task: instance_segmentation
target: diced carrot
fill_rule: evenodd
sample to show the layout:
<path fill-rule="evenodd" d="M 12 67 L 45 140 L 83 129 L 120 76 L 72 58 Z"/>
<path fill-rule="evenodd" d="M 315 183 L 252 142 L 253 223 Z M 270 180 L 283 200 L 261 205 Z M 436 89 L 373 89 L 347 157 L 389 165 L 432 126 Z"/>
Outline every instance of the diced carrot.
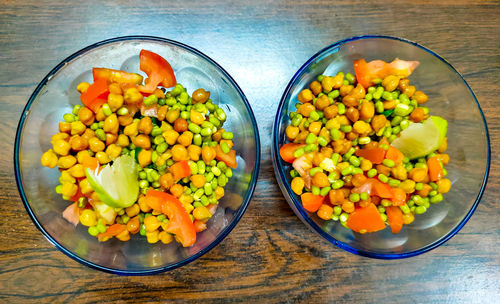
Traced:
<path fill-rule="evenodd" d="M 392 195 L 391 201 L 392 201 L 394 206 L 400 206 L 405 205 L 407 196 L 404 190 L 399 188 L 392 188 Z"/>
<path fill-rule="evenodd" d="M 381 230 L 385 228 L 384 222 L 377 208 L 373 203 L 369 203 L 366 207 L 355 209 L 355 211 L 349 215 L 346 225 L 351 229 L 356 232 L 362 233 L 373 232 Z"/>
<path fill-rule="evenodd" d="M 428 159 L 427 162 L 428 169 L 429 179 L 434 182 L 439 180 L 444 176 L 443 171 L 440 163 L 437 156 L 435 156 Z"/>
<path fill-rule="evenodd" d="M 386 153 L 385 158 L 393 160 L 397 166 L 398 165 L 401 164 L 404 158 L 404 154 L 397 149 L 392 146 L 389 146 L 389 148 Z"/>
<path fill-rule="evenodd" d="M 173 174 L 175 180 L 177 181 L 181 179 L 190 175 L 191 175 L 191 170 L 187 161 L 182 161 L 174 163 L 171 167 L 170 165 L 169 171 Z"/>
<path fill-rule="evenodd" d="M 383 161 L 386 154 L 385 150 L 381 148 L 369 148 L 365 149 L 360 149 L 355 152 L 356 155 L 364 158 L 370 161 L 375 164 L 381 164 Z"/>
<path fill-rule="evenodd" d="M 385 208 L 388 222 L 393 233 L 396 234 L 402 229 L 403 223 L 403 214 L 400 208 L 396 206 L 390 206 Z"/>
<path fill-rule="evenodd" d="M 325 198 L 325 197 L 319 195 L 315 195 L 309 192 L 301 194 L 302 205 L 307 211 L 312 212 L 316 212 L 321 206 Z"/>
<path fill-rule="evenodd" d="M 237 165 L 236 158 L 236 151 L 231 149 L 228 153 L 224 153 L 220 145 L 216 145 L 218 146 L 215 146 L 216 155 L 216 159 L 223 162 L 228 166 L 234 169 L 236 169 Z"/>
<path fill-rule="evenodd" d="M 370 194 L 378 196 L 382 198 L 392 198 L 393 194 L 392 188 L 389 185 L 382 182 L 376 179 L 371 179 L 373 184 L 372 185 L 372 193 Z"/>
<path fill-rule="evenodd" d="M 289 163 L 291 163 L 296 159 L 294 156 L 294 152 L 298 149 L 305 146 L 305 144 L 288 143 L 280 147 L 279 152 L 280 155 L 283 160 Z"/>
<path fill-rule="evenodd" d="M 330 220 L 333 213 L 333 208 L 329 205 L 324 203 L 324 204 L 321 205 L 317 212 L 318 217 L 324 220 Z"/>

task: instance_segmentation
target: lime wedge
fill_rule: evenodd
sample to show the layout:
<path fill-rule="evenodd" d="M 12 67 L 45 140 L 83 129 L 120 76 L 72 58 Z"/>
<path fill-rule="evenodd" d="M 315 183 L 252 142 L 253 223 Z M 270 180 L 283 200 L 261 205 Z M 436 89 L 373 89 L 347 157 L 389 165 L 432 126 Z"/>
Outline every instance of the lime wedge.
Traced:
<path fill-rule="evenodd" d="M 102 202 L 113 208 L 125 208 L 130 206 L 137 200 L 139 192 L 139 186 L 137 165 L 134 159 L 128 155 L 124 155 L 115 159 L 112 165 L 107 165 L 97 174 L 89 169 L 87 168 L 85 173 L 90 185 L 97 194 Z"/>
<path fill-rule="evenodd" d="M 401 151 L 404 155 L 410 159 L 413 159 L 423 157 L 439 148 L 447 132 L 447 121 L 441 117 L 437 116 L 432 116 L 423 123 L 413 123 L 406 129 L 401 132 L 399 137 L 394 140 L 391 145 Z"/>

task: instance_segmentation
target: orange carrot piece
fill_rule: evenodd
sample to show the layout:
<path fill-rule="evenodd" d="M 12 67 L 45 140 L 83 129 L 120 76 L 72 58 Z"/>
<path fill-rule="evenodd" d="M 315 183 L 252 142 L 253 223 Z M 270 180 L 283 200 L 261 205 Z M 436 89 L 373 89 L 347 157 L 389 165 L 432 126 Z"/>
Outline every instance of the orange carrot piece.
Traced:
<path fill-rule="evenodd" d="M 403 214 L 400 208 L 395 206 L 390 206 L 385 208 L 387 216 L 388 222 L 393 233 L 396 234 L 402 229 L 403 223 Z"/>
<path fill-rule="evenodd" d="M 386 153 L 385 158 L 390 159 L 394 161 L 396 165 L 398 165 L 402 163 L 404 158 L 404 154 L 397 149 L 392 146 L 389 146 L 389 148 Z"/>
<path fill-rule="evenodd" d="M 216 155 L 216 159 L 223 162 L 228 166 L 234 169 L 236 169 L 237 165 L 236 156 L 236 151 L 231 149 L 228 153 L 224 153 L 221 148 L 219 144 L 215 147 Z"/>
<path fill-rule="evenodd" d="M 312 212 L 316 212 L 321 206 L 325 198 L 325 197 L 319 195 L 315 195 L 309 192 L 301 194 L 302 205 L 307 211 Z"/>
<path fill-rule="evenodd" d="M 389 185 L 382 182 L 377 179 L 370 179 L 372 183 L 372 185 L 371 194 L 374 195 L 378 196 L 382 198 L 392 198 L 393 196 L 393 190 Z"/>
<path fill-rule="evenodd" d="M 179 161 L 181 162 L 177 162 L 171 166 L 170 166 L 169 170 L 173 175 L 175 180 L 177 181 L 181 179 L 190 175 L 191 175 L 191 170 L 187 161 Z"/>
<path fill-rule="evenodd" d="M 351 229 L 356 232 L 362 233 L 373 232 L 381 230 L 385 228 L 385 224 L 377 208 L 374 204 L 370 203 L 365 207 L 356 209 L 353 213 L 349 214 L 349 216 L 346 225 Z"/>
<path fill-rule="evenodd" d="M 427 162 L 428 169 L 429 179 L 434 182 L 439 180 L 444 176 L 442 168 L 437 156 L 435 156 L 428 159 Z"/>
<path fill-rule="evenodd" d="M 364 149 L 360 149 L 355 152 L 355 155 L 362 157 L 370 161 L 375 164 L 380 164 L 383 162 L 386 152 L 384 149 L 380 148 L 368 148 Z"/>
<path fill-rule="evenodd" d="M 394 206 L 401 206 L 405 204 L 406 202 L 407 196 L 404 190 L 403 190 L 399 188 L 392 188 L 392 192 L 393 196 L 392 195 L 391 201 L 392 201 Z"/>
<path fill-rule="evenodd" d="M 280 147 L 279 152 L 280 155 L 283 160 L 289 163 L 291 163 L 295 160 L 294 153 L 296 150 L 300 148 L 305 146 L 305 144 L 288 143 Z"/>

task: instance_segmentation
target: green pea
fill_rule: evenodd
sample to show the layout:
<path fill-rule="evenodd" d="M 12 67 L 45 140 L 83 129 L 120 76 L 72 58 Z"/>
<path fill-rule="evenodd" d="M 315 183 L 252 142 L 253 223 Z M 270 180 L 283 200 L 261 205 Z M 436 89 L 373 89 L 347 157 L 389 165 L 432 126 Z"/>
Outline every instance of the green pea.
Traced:
<path fill-rule="evenodd" d="M 348 84 L 354 84 L 354 83 L 356 79 L 354 75 L 350 73 L 346 73 L 345 75 L 345 79 L 350 83 Z"/>
<path fill-rule="evenodd" d="M 201 146 L 203 141 L 202 140 L 202 136 L 199 134 L 194 134 L 193 139 L 193 144 L 197 146 Z"/>
<path fill-rule="evenodd" d="M 390 200 L 386 199 L 382 199 L 381 201 L 381 205 L 384 207 L 387 207 L 392 206 L 392 202 Z"/>
<path fill-rule="evenodd" d="M 303 118 L 301 114 L 298 114 L 292 119 L 291 124 L 296 127 L 299 126 L 299 125 Z"/>
<path fill-rule="evenodd" d="M 201 129 L 199 125 L 193 123 L 189 123 L 188 125 L 188 129 L 192 132 L 196 134 L 200 133 L 201 131 Z"/>
<path fill-rule="evenodd" d="M 342 187 L 343 187 L 344 183 L 342 180 L 337 180 L 333 182 L 331 186 L 333 190 L 334 189 L 338 189 Z"/>
<path fill-rule="evenodd" d="M 222 134 L 222 138 L 225 139 L 229 140 L 233 139 L 234 136 L 232 132 L 223 132 Z"/>
<path fill-rule="evenodd" d="M 231 178 L 233 175 L 232 169 L 230 168 L 226 168 L 225 173 L 226 177 Z"/>
<path fill-rule="evenodd" d="M 431 203 L 435 204 L 440 202 L 444 199 L 443 198 L 442 194 L 438 194 L 436 195 L 431 197 L 430 199 L 430 203 Z"/>
<path fill-rule="evenodd" d="M 334 90 L 330 92 L 329 92 L 327 96 L 330 98 L 334 99 L 338 97 L 340 94 L 339 90 Z"/>
<path fill-rule="evenodd" d="M 399 181 L 399 180 L 390 178 L 388 181 L 388 183 L 390 186 L 395 188 L 399 187 L 400 183 L 401 185 L 401 181 Z"/>
<path fill-rule="evenodd" d="M 334 206 L 333 209 L 333 214 L 337 216 L 339 216 L 342 212 L 342 208 L 339 206 Z"/>
<path fill-rule="evenodd" d="M 328 145 L 328 143 L 329 143 L 327 139 L 326 139 L 322 136 L 318 136 L 317 140 L 320 145 L 324 147 Z"/>
<path fill-rule="evenodd" d="M 313 176 L 317 173 L 322 172 L 323 172 L 323 169 L 319 167 L 314 167 L 310 169 L 309 172 L 310 175 Z"/>
<path fill-rule="evenodd" d="M 299 176 L 298 172 L 296 170 L 292 169 L 290 172 L 290 176 L 293 178 Z"/>
<path fill-rule="evenodd" d="M 339 153 L 333 153 L 331 157 L 331 158 L 333 161 L 334 165 L 337 165 L 341 157 Z"/>
<path fill-rule="evenodd" d="M 146 172 L 142 171 L 139 172 L 139 177 L 141 180 L 145 180 L 147 177 L 147 176 Z"/>
<path fill-rule="evenodd" d="M 352 146 L 348 151 L 348 152 L 344 154 L 344 156 L 347 160 L 348 159 L 354 154 L 355 150 Z"/>
<path fill-rule="evenodd" d="M 346 108 L 344 104 L 342 103 L 338 103 L 337 108 L 338 106 L 338 114 L 341 115 L 345 114 L 346 110 Z"/>
<path fill-rule="evenodd" d="M 396 126 L 392 128 L 392 134 L 396 135 L 400 133 L 401 131 L 401 130 L 400 126 Z"/>
<path fill-rule="evenodd" d="M 342 223 L 346 223 L 348 219 L 349 216 L 348 213 L 343 212 L 340 216 L 339 218 Z"/>
<path fill-rule="evenodd" d="M 368 200 L 370 196 L 369 195 L 367 192 L 362 192 L 360 195 L 360 199 L 364 201 Z"/>
<path fill-rule="evenodd" d="M 305 146 L 305 149 L 304 147 L 305 152 L 313 152 L 317 150 L 318 148 L 316 144 L 309 144 Z"/>
<path fill-rule="evenodd" d="M 208 136 L 212 135 L 212 131 L 211 128 L 202 128 L 200 132 L 201 136 Z"/>
<path fill-rule="evenodd" d="M 221 122 L 211 114 L 209 117 L 209 122 L 213 125 L 217 127 L 220 127 L 221 126 Z"/>
<path fill-rule="evenodd" d="M 57 185 L 59 186 L 56 186 L 55 190 L 57 194 L 61 194 L 62 192 L 62 185 Z"/>
<path fill-rule="evenodd" d="M 298 148 L 298 149 L 294 151 L 294 157 L 296 158 L 300 157 L 305 153 L 305 149 L 302 147 L 303 148 Z"/>
<path fill-rule="evenodd" d="M 220 176 L 222 172 L 221 171 L 220 169 L 216 167 L 212 167 L 211 170 L 211 171 L 214 175 L 215 176 Z"/>
<path fill-rule="evenodd" d="M 335 171 L 331 171 L 333 172 L 329 173 L 328 178 L 329 183 L 332 183 L 339 178 L 339 176 L 337 172 Z"/>
<path fill-rule="evenodd" d="M 316 121 L 320 119 L 320 116 L 317 111 L 312 111 L 310 114 L 310 119 L 314 121 Z"/>
<path fill-rule="evenodd" d="M 400 116 L 406 116 L 410 114 L 413 110 L 413 108 L 412 107 L 408 105 L 403 103 L 398 103 L 400 104 L 397 104 L 394 110 L 394 114 Z"/>
<path fill-rule="evenodd" d="M 332 140 L 336 141 L 340 139 L 341 135 L 340 131 L 337 129 L 333 128 L 331 129 L 330 130 L 330 136 Z"/>
<path fill-rule="evenodd" d="M 383 205 L 378 205 L 377 208 L 380 214 L 381 213 L 385 213 L 386 211 L 385 207 L 381 206 Z"/>
<path fill-rule="evenodd" d="M 75 120 L 73 115 L 69 113 L 67 113 L 63 115 L 64 122 L 65 121 L 69 123 L 74 122 Z"/>
<path fill-rule="evenodd" d="M 428 209 L 424 206 L 417 206 L 415 209 L 415 213 L 418 214 L 422 214 L 426 212 L 427 210 Z"/>
<path fill-rule="evenodd" d="M 344 176 L 352 174 L 353 167 L 351 166 L 353 165 L 350 165 L 348 166 L 341 171 L 341 174 Z"/>
<path fill-rule="evenodd" d="M 394 100 L 394 98 L 392 94 L 390 93 L 392 92 L 384 91 L 382 95 L 382 98 L 385 100 Z"/>
<path fill-rule="evenodd" d="M 368 86 L 367 92 L 373 94 L 376 90 L 377 89 L 373 86 L 369 87 Z"/>
<path fill-rule="evenodd" d="M 409 214 L 410 212 L 410 208 L 406 203 L 405 205 L 399 206 L 401 211 L 405 214 Z"/>
<path fill-rule="evenodd" d="M 349 196 L 349 200 L 355 203 L 356 201 L 357 203 L 360 199 L 360 195 L 357 193 L 351 193 Z"/>
<path fill-rule="evenodd" d="M 429 184 L 432 188 L 433 190 L 437 190 L 438 189 L 438 185 L 436 183 L 432 182 L 429 183 Z"/>
<path fill-rule="evenodd" d="M 395 162 L 393 160 L 389 159 L 384 159 L 382 163 L 384 165 L 390 168 L 391 168 L 395 166 Z"/>
<path fill-rule="evenodd" d="M 403 120 L 400 124 L 401 131 L 402 130 L 404 130 L 409 127 L 410 123 L 408 120 Z"/>
<path fill-rule="evenodd" d="M 361 162 L 358 157 L 354 156 L 351 156 L 349 159 L 349 161 L 353 166 L 358 167 L 360 166 Z"/>
<path fill-rule="evenodd" d="M 104 224 L 100 223 L 98 223 L 96 227 L 98 229 L 99 233 L 104 233 L 107 229 L 107 228 Z"/>
<path fill-rule="evenodd" d="M 149 185 L 148 181 L 146 180 L 141 180 L 139 183 L 139 187 L 142 189 L 144 189 L 148 187 Z"/>
<path fill-rule="evenodd" d="M 93 236 L 97 236 L 99 233 L 99 231 L 96 226 L 92 226 L 88 228 L 88 233 Z"/>
<path fill-rule="evenodd" d="M 379 174 L 378 177 L 378 178 L 381 182 L 386 183 L 388 182 L 388 178 L 387 176 L 383 174 Z"/>
<path fill-rule="evenodd" d="M 306 138 L 306 144 L 312 144 L 316 142 L 317 138 L 317 136 L 313 133 L 309 133 L 307 137 Z"/>
<path fill-rule="evenodd" d="M 107 116 L 109 116 L 113 114 L 112 110 L 110 109 L 109 104 L 106 103 L 102 105 L 102 109 L 104 114 Z"/>
<path fill-rule="evenodd" d="M 106 135 L 103 129 L 97 129 L 95 132 L 96 137 L 103 141 L 107 140 L 106 139 Z"/>
<path fill-rule="evenodd" d="M 384 92 L 384 88 L 382 87 L 377 87 L 377 88 L 373 94 L 373 98 L 377 100 L 379 100 L 382 96 L 382 95 Z"/>
<path fill-rule="evenodd" d="M 362 137 L 358 138 L 358 143 L 362 145 L 365 145 L 371 142 L 371 138 L 367 136 L 366 137 Z"/>
<path fill-rule="evenodd" d="M 377 113 L 381 113 L 384 112 L 384 107 L 382 102 L 378 101 L 375 104 L 375 109 Z"/>
<path fill-rule="evenodd" d="M 220 108 L 219 108 L 215 111 L 215 115 L 217 119 L 218 119 L 222 122 L 224 122 L 225 121 L 227 117 L 225 112 Z"/>
<path fill-rule="evenodd" d="M 391 121 L 391 125 L 394 126 L 398 126 L 401 122 L 403 119 L 403 117 L 399 116 L 395 116 Z"/>
<path fill-rule="evenodd" d="M 319 187 L 315 186 L 312 186 L 311 191 L 313 195 L 320 195 L 320 191 L 321 191 Z"/>
<path fill-rule="evenodd" d="M 211 195 L 213 190 L 211 184 L 212 183 L 205 183 L 204 188 L 203 186 L 204 192 L 207 195 Z"/>
<path fill-rule="evenodd" d="M 342 125 L 340 128 L 341 131 L 345 133 L 351 132 L 352 130 L 352 126 L 350 125 Z"/>
<path fill-rule="evenodd" d="M 373 97 L 372 93 L 367 93 L 364 98 L 365 100 L 370 101 L 374 98 Z"/>

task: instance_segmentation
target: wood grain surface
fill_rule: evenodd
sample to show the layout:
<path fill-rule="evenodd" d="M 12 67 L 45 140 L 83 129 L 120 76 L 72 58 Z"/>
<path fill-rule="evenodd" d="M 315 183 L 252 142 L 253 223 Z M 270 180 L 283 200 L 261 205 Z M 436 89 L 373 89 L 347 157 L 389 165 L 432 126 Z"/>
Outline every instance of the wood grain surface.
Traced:
<path fill-rule="evenodd" d="M 277 1 L 114 1 L 2 0 L 0 4 L 0 192 L 0 303 L 78 302 L 220 302 L 293 303 L 297 302 L 414 303 L 500 303 L 500 176 L 500 113 L 499 106 L 500 62 L 500 1 L 427 0 L 402 1 L 327 1 L 323 0 Z M 246 94 L 258 119 L 262 148 L 262 160 L 257 188 L 247 211 L 232 233 L 216 247 L 195 262 L 170 272 L 147 277 L 123 277 L 100 272 L 86 267 L 69 258 L 52 246 L 35 227 L 24 209 L 15 183 L 13 167 L 13 144 L 18 121 L 27 101 L 37 84 L 61 60 L 85 46 L 108 38 L 136 34 L 159 36 L 183 42 L 201 50 L 220 64 L 231 74 Z M 272 168 L 270 148 L 272 121 L 282 92 L 295 71 L 318 50 L 340 39 L 363 34 L 380 34 L 404 37 L 422 44 L 446 58 L 466 79 L 476 94 L 488 122 L 492 151 L 491 168 L 487 188 L 475 213 L 464 228 L 443 246 L 414 258 L 394 261 L 376 260 L 353 255 L 335 247 L 307 229 L 288 206 L 279 189 Z"/>

